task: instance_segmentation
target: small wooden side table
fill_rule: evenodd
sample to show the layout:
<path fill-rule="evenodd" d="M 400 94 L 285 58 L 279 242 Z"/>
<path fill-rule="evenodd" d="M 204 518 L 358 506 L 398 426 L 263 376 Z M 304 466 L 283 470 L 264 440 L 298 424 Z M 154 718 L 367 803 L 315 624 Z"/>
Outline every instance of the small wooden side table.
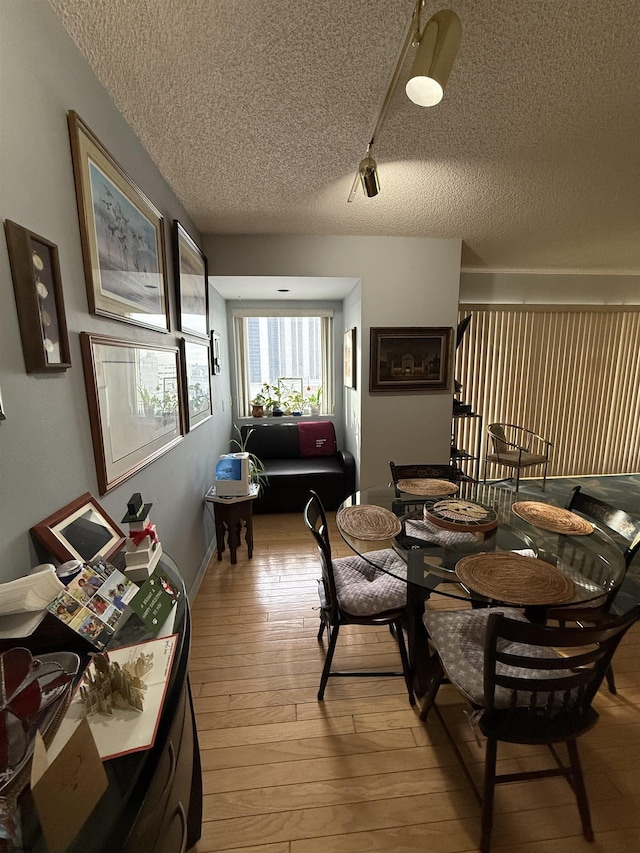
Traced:
<path fill-rule="evenodd" d="M 222 561 L 222 555 L 225 549 L 225 537 L 227 538 L 229 547 L 231 564 L 237 564 L 236 552 L 241 543 L 241 537 L 242 527 L 245 526 L 245 540 L 248 551 L 248 557 L 252 559 L 253 545 L 253 535 L 252 510 L 253 502 L 258 495 L 258 487 L 252 485 L 250 494 L 245 496 L 221 497 L 216 496 L 216 487 L 212 485 L 205 497 L 206 501 L 214 504 L 214 510 L 216 537 L 216 542 L 218 561 Z"/>

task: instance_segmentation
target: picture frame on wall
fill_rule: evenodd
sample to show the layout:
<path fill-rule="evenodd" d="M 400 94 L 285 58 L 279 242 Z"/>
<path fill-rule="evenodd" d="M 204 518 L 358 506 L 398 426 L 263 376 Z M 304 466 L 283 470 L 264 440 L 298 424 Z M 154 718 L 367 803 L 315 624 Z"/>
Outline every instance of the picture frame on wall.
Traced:
<path fill-rule="evenodd" d="M 50 556 L 62 562 L 74 559 L 87 562 L 101 557 L 107 561 L 122 548 L 126 538 L 122 531 L 90 493 L 86 493 L 55 512 L 31 528 L 30 533 Z"/>
<path fill-rule="evenodd" d="M 203 343 L 199 341 L 192 341 L 182 338 L 180 342 L 182 369 L 183 396 L 185 401 L 185 430 L 188 432 L 212 417 L 210 350 L 208 343 Z"/>
<path fill-rule="evenodd" d="M 343 344 L 343 383 L 345 387 L 356 389 L 356 329 L 352 328 L 344 333 Z"/>
<path fill-rule="evenodd" d="M 221 358 L 220 337 L 219 333 L 212 329 L 211 334 L 211 368 L 213 376 L 221 373 Z"/>
<path fill-rule="evenodd" d="M 181 332 L 207 338 L 209 334 L 208 313 L 208 266 L 206 257 L 178 220 L 174 220 L 174 259 L 178 309 L 178 324 Z"/>
<path fill-rule="evenodd" d="M 449 390 L 451 386 L 451 373 L 453 329 L 444 327 L 372 327 L 370 331 L 370 373 L 369 390 L 373 392 L 428 392 Z"/>
<path fill-rule="evenodd" d="M 71 361 L 61 279 L 58 250 L 55 244 L 10 220 L 5 220 L 5 229 L 25 365 L 27 373 L 57 373 L 71 368 Z"/>
<path fill-rule="evenodd" d="M 68 118 L 89 312 L 167 333 L 170 328 L 163 217 L 142 191 L 127 174 L 75 111 L 69 111 Z"/>
<path fill-rule="evenodd" d="M 178 444 L 184 437 L 184 408 L 179 349 L 175 347 L 125 340 L 82 332 L 80 338 L 97 476 L 100 494 L 104 494 L 117 486 Z"/>

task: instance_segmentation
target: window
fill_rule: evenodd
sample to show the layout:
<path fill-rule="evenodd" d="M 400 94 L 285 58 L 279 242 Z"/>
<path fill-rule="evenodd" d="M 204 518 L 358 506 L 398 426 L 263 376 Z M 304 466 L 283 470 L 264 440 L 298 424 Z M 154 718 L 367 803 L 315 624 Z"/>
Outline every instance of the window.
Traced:
<path fill-rule="evenodd" d="M 277 387 L 281 379 L 286 378 L 289 385 L 301 384 L 303 396 L 307 398 L 322 389 L 320 400 L 322 413 L 333 411 L 333 375 L 331 354 L 332 311 L 315 309 L 307 313 L 297 310 L 274 313 L 272 309 L 238 309 L 233 312 L 236 362 L 236 376 L 238 395 L 238 411 L 241 417 L 250 413 L 250 402 L 261 390 L 264 383 Z"/>

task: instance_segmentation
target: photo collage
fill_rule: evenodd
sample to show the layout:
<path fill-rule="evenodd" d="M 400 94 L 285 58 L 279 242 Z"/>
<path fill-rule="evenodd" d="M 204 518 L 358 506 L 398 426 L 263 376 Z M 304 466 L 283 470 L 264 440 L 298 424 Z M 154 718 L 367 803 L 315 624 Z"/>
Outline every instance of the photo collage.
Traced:
<path fill-rule="evenodd" d="M 122 619 L 126 606 L 139 591 L 139 587 L 118 570 L 101 560 L 87 565 L 70 581 L 65 590 L 48 607 L 50 612 L 87 640 L 100 649 L 104 648 L 112 636 L 117 625 Z"/>

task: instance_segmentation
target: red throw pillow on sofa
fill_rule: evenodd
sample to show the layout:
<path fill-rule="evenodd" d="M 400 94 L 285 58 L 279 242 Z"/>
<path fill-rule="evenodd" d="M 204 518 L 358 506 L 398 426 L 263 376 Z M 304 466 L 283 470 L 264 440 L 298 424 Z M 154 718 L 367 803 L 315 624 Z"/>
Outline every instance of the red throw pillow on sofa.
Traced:
<path fill-rule="evenodd" d="M 335 432 L 333 423 L 329 421 L 323 422 L 301 422 L 297 424 L 300 452 L 301 457 L 318 456 L 327 456 L 334 455 L 337 451 Z"/>

